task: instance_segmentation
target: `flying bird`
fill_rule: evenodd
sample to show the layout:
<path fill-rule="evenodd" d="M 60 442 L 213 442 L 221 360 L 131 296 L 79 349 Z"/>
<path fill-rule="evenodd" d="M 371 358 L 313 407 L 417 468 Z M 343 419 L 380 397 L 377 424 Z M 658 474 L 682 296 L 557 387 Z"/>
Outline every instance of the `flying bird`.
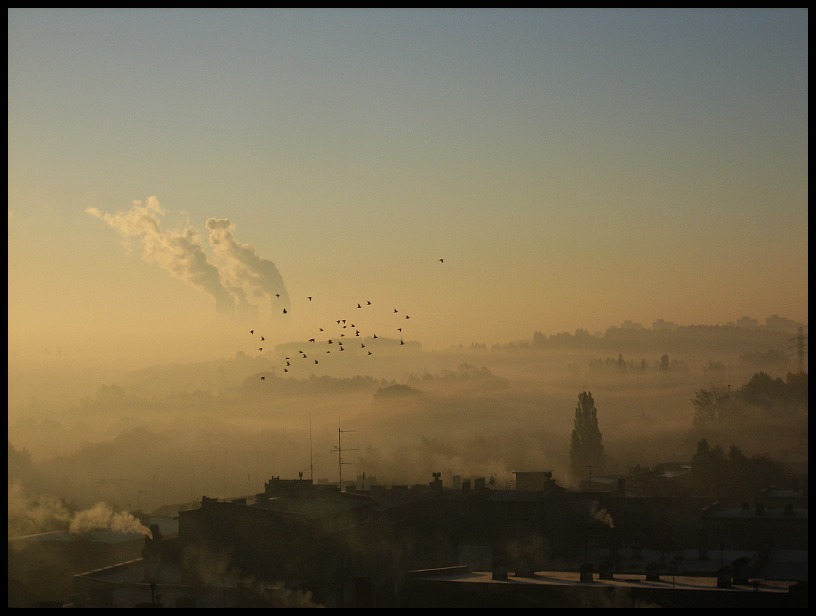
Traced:
<path fill-rule="evenodd" d="M 367 299 L 366 303 L 367 305 L 371 305 L 371 301 L 368 301 Z"/>
<path fill-rule="evenodd" d="M 261 336 L 260 340 L 263 341 L 265 341 L 265 337 Z"/>
<path fill-rule="evenodd" d="M 359 302 L 357 305 L 357 308 L 362 308 L 361 304 Z"/>
<path fill-rule="evenodd" d="M 307 297 L 310 302 L 312 299 L 312 298 L 313 297 L 309 296 Z"/>
<path fill-rule="evenodd" d="M 262 381 L 265 380 L 265 376 L 261 376 L 261 379 Z"/>
<path fill-rule="evenodd" d="M 442 258 L 438 259 L 440 261 L 438 262 L 444 263 L 444 259 Z"/>
<path fill-rule="evenodd" d="M 317 364 L 319 363 L 318 360 L 314 360 L 314 363 Z"/>
<path fill-rule="evenodd" d="M 285 307 L 282 311 L 282 314 L 287 314 L 287 311 Z"/>
<path fill-rule="evenodd" d="M 249 331 L 251 332 L 249 333 L 254 334 L 254 329 Z"/>

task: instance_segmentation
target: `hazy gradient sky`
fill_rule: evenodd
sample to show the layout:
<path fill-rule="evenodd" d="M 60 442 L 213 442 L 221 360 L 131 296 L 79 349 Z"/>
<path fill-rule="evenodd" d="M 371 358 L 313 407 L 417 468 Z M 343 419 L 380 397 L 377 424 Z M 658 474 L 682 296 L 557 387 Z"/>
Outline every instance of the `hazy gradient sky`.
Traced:
<path fill-rule="evenodd" d="M 304 339 L 338 318 L 361 319 L 367 299 L 366 334 L 403 335 L 431 350 L 461 343 L 501 343 L 581 328 L 595 332 L 629 319 L 650 326 L 656 318 L 689 324 L 721 324 L 746 315 L 762 321 L 771 314 L 807 321 L 808 9 L 745 10 L 451 9 L 142 9 L 8 9 L 9 361 L 58 357 L 74 362 L 134 364 L 214 358 L 257 348 L 246 336 L 249 322 L 265 333 L 266 345 Z M 257 306 L 257 319 L 234 320 L 220 312 L 243 304 Z"/>

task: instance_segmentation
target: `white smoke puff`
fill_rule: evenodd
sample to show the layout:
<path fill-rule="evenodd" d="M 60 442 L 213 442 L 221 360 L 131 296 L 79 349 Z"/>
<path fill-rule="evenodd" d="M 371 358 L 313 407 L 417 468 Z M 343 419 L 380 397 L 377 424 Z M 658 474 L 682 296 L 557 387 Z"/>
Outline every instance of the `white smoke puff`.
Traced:
<path fill-rule="evenodd" d="M 290 300 L 282 276 L 273 262 L 259 256 L 254 248 L 248 244 L 243 244 L 236 241 L 233 235 L 235 225 L 228 219 L 209 218 L 206 223 L 209 233 L 209 242 L 216 254 L 226 261 L 228 273 L 237 284 L 255 295 L 263 295 L 269 298 L 270 302 L 275 302 L 273 308 L 290 308 Z"/>
<path fill-rule="evenodd" d="M 33 498 L 27 495 L 22 485 L 15 481 L 8 484 L 8 537 L 19 536 L 58 530 L 64 530 L 72 518 L 72 514 L 60 500 L 48 497 Z"/>
<path fill-rule="evenodd" d="M 593 518 L 603 524 L 611 528 L 615 528 L 613 519 L 610 513 L 604 508 L 595 508 L 591 513 Z"/>
<path fill-rule="evenodd" d="M 219 270 L 209 262 L 198 233 L 189 227 L 178 231 L 166 230 L 162 229 L 161 221 L 166 213 L 155 196 L 151 196 L 144 205 L 141 201 L 134 201 L 130 210 L 113 214 L 104 213 L 93 207 L 86 208 L 85 213 L 102 220 L 121 235 L 128 250 L 132 239 L 141 240 L 144 260 L 156 264 L 193 287 L 208 293 L 215 300 L 217 311 L 227 313 L 233 313 L 235 309 L 235 301 L 231 293 L 223 284 Z"/>
<path fill-rule="evenodd" d="M 109 530 L 119 533 L 139 533 L 152 538 L 152 532 L 132 515 L 126 512 L 114 512 L 112 508 L 103 502 L 99 502 L 89 509 L 76 513 L 69 525 L 69 533 L 76 534 L 96 530 Z"/>

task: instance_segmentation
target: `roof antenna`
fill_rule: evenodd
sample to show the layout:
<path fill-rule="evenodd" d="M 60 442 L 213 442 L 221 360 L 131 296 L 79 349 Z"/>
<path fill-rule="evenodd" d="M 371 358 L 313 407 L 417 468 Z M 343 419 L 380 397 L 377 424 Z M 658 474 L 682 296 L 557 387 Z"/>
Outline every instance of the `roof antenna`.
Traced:
<path fill-rule="evenodd" d="M 314 482 L 313 477 L 313 459 L 312 436 L 312 428 L 311 411 L 309 414 L 309 426 L 310 448 L 310 480 L 312 483 Z"/>
<path fill-rule="evenodd" d="M 355 451 L 358 449 L 343 449 L 341 445 L 341 434 L 348 432 L 356 432 L 356 430 L 341 430 L 338 426 L 338 445 L 332 448 L 331 452 L 337 452 L 338 456 L 339 478 L 339 491 L 342 492 L 343 490 L 342 477 L 342 464 L 350 464 L 350 462 L 345 462 L 342 457 L 342 451 Z"/>

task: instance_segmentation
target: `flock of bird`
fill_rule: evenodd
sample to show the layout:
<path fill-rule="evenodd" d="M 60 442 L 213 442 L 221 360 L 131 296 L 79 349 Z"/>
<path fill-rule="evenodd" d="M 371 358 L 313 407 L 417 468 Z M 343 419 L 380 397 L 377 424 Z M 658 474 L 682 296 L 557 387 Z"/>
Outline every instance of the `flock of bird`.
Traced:
<path fill-rule="evenodd" d="M 303 347 L 297 351 L 298 357 L 289 355 L 284 358 L 285 364 L 282 369 L 283 373 L 289 373 L 293 366 L 293 362 L 307 360 L 312 366 L 321 364 L 318 353 L 322 351 L 326 354 L 344 352 L 354 350 L 367 356 L 374 356 L 375 341 L 380 339 L 376 333 L 369 335 L 363 336 L 354 319 L 340 318 L 335 321 L 333 334 L 328 333 L 325 327 L 319 327 L 316 335 L 306 340 Z M 402 313 L 399 309 L 393 308 L 392 315 L 402 323 L 411 319 L 410 315 Z M 356 303 L 356 309 L 363 310 L 369 309 L 373 304 L 369 299 Z M 403 325 L 393 328 L 400 336 L 399 345 L 405 345 L 403 337 Z M 252 329 L 248 332 L 254 336 L 258 336 L 258 340 L 262 343 L 266 340 L 264 336 Z M 287 308 L 282 308 L 282 315 L 288 314 Z M 262 353 L 264 349 L 262 344 L 257 350 Z M 313 301 L 313 296 L 306 296 L 309 302 Z M 307 354 L 305 349 L 314 344 Z M 439 262 L 444 264 L 444 259 L 440 257 Z M 261 376 L 260 380 L 265 380 L 266 376 Z M 332 348 L 324 348 L 330 344 Z"/>

